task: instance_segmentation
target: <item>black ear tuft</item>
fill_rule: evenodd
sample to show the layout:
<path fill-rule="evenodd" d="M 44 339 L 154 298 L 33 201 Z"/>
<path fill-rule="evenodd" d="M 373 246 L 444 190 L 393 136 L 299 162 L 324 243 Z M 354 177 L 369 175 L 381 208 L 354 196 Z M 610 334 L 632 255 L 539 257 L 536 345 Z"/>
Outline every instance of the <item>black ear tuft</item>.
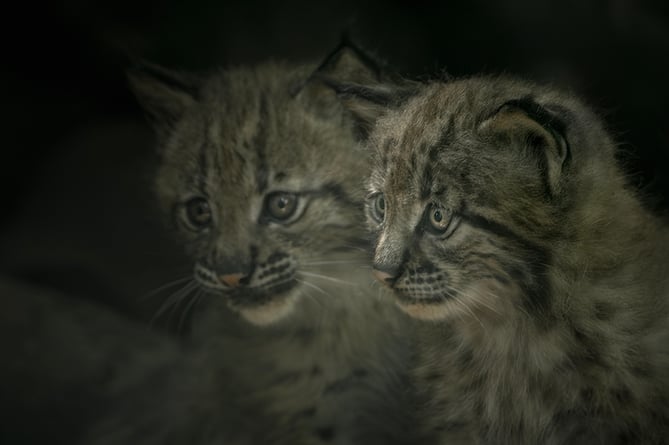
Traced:
<path fill-rule="evenodd" d="M 396 107 L 414 94 L 415 88 L 408 83 L 402 86 L 397 84 L 387 83 L 377 83 L 369 85 L 363 85 L 352 83 L 340 83 L 324 77 L 323 82 L 335 92 L 345 107 L 353 116 L 357 124 L 360 139 L 366 139 L 377 119 L 391 109 Z"/>
<path fill-rule="evenodd" d="M 173 126 L 176 121 L 181 118 L 186 109 L 196 103 L 201 85 L 201 79 L 196 76 L 169 70 L 154 64 L 142 61 L 127 70 L 127 76 L 131 88 L 159 136 Z"/>
<path fill-rule="evenodd" d="M 509 100 L 499 107 L 490 119 L 486 120 L 482 125 L 494 133 L 501 134 L 529 150 L 537 157 L 538 162 L 546 181 L 546 193 L 551 196 L 557 193 L 562 172 L 570 161 L 571 157 L 570 147 L 566 135 L 567 125 L 560 117 L 528 96 L 519 99 Z"/>
<path fill-rule="evenodd" d="M 566 124 L 556 114 L 552 113 L 546 108 L 537 103 L 532 97 L 527 96 L 520 99 L 516 99 L 505 102 L 500 109 L 506 107 L 511 107 L 519 109 L 525 112 L 530 118 L 534 120 L 553 134 L 557 138 L 561 138 L 566 140 Z M 569 153 L 567 150 L 566 156 L 569 157 Z"/>
<path fill-rule="evenodd" d="M 380 63 L 357 46 L 345 35 L 339 44 L 334 50 L 330 52 L 307 79 L 301 83 L 295 85 L 290 94 L 296 97 L 304 88 L 317 84 L 324 78 L 340 82 L 351 82 L 363 84 L 381 81 L 384 71 L 381 67 Z"/>
<path fill-rule="evenodd" d="M 314 72 L 314 76 L 335 79 L 339 78 L 350 82 L 361 83 L 378 82 L 382 81 L 385 72 L 380 63 L 380 62 L 364 51 L 354 43 L 345 35 L 338 46 L 326 57 Z"/>
<path fill-rule="evenodd" d="M 314 72 L 308 81 L 312 85 L 316 84 L 327 87 L 330 91 L 335 93 L 339 99 L 355 119 L 359 135 L 362 139 L 366 138 L 371 128 L 377 119 L 390 108 L 398 105 L 415 92 L 415 84 L 402 80 L 346 37 L 344 37 L 338 47 L 330 53 Z"/>

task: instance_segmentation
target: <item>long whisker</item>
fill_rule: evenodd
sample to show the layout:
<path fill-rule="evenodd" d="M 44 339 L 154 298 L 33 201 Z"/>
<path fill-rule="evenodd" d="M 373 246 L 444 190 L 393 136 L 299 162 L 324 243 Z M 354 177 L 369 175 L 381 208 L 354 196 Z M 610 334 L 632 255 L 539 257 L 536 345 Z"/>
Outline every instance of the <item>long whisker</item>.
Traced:
<path fill-rule="evenodd" d="M 196 288 L 198 287 L 198 283 L 193 280 L 185 284 L 183 288 L 175 292 L 166 299 L 151 319 L 149 324 L 153 325 L 168 309 L 173 308 L 184 298 L 189 294 Z"/>
<path fill-rule="evenodd" d="M 317 298 L 313 293 L 309 292 L 302 292 L 302 296 L 306 297 L 322 308 L 325 307 L 325 299 L 321 298 Z M 329 294 L 319 287 L 304 280 L 295 279 L 299 282 L 320 292 L 329 297 Z M 321 315 L 322 314 L 327 311 L 320 311 Z"/>
<path fill-rule="evenodd" d="M 314 289 L 327 296 L 331 296 L 331 295 L 321 288 L 316 285 L 305 280 L 296 279 L 298 282 Z"/>
<path fill-rule="evenodd" d="M 175 299 L 169 310 L 169 314 L 167 318 L 169 326 L 173 326 L 173 321 L 176 317 L 178 313 L 180 308 L 185 300 L 186 300 L 192 295 L 192 291 L 196 289 L 194 287 L 187 292 L 185 292 L 177 299 Z M 180 328 L 178 320 L 176 326 L 177 330 L 176 333 L 180 333 Z M 179 317 L 183 316 L 183 312 Z"/>
<path fill-rule="evenodd" d="M 177 329 L 178 332 L 181 332 L 185 322 L 189 315 L 192 315 L 198 302 L 202 295 L 201 289 L 198 289 L 192 297 L 186 304 L 180 317 L 179 322 Z"/>
<path fill-rule="evenodd" d="M 171 281 L 159 287 L 148 292 L 140 297 L 140 302 L 156 295 L 162 291 L 167 289 L 178 285 L 187 281 L 192 278 L 192 274 L 184 277 Z"/>
<path fill-rule="evenodd" d="M 354 286 L 357 284 L 351 282 L 332 277 L 325 275 L 319 274 L 312 272 L 300 271 L 297 273 L 307 276 L 330 281 L 342 284 Z"/>
<path fill-rule="evenodd" d="M 346 244 L 342 244 L 342 246 L 347 248 L 363 252 L 368 252 L 368 249 L 358 246 Z"/>
<path fill-rule="evenodd" d="M 460 296 L 464 296 L 472 300 L 476 304 L 489 310 L 499 316 L 503 316 L 501 312 L 496 308 L 492 305 L 486 301 L 485 295 L 495 298 L 498 298 L 498 296 L 488 291 L 483 294 L 479 289 L 475 290 L 471 289 L 467 292 L 458 289 L 452 288 L 451 289 L 455 294 Z M 465 304 L 469 312 L 474 315 L 469 307 Z M 480 324 L 482 322 L 476 317 Z M 453 300 L 458 300 L 457 298 Z"/>
<path fill-rule="evenodd" d="M 322 261 L 304 261 L 300 262 L 301 266 L 315 266 L 332 265 L 336 265 L 340 264 L 345 265 L 362 265 L 367 263 L 362 261 L 344 260 L 324 260 Z"/>
<path fill-rule="evenodd" d="M 481 326 L 484 331 L 486 330 L 484 325 L 479 318 L 469 306 L 469 305 L 464 302 L 460 299 L 459 298 L 455 298 L 451 300 L 454 301 L 478 322 Z"/>
<path fill-rule="evenodd" d="M 498 315 L 502 316 L 503 315 L 499 310 L 485 300 L 484 296 L 489 296 L 494 298 L 498 298 L 498 296 L 489 291 L 487 291 L 484 293 L 477 289 L 478 290 L 470 290 L 468 294 L 471 297 L 475 297 L 474 300 L 477 303 Z M 461 291 L 457 291 L 462 295 L 465 295 L 465 292 Z"/>

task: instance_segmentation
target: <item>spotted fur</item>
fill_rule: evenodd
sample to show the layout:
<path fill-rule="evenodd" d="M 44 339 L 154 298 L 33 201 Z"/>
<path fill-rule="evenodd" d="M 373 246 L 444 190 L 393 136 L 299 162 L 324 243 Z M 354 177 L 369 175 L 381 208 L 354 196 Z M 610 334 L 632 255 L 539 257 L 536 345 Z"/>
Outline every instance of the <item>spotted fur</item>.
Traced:
<path fill-rule="evenodd" d="M 353 111 L 364 118 L 378 118 L 367 142 L 375 158 L 368 186 L 368 220 L 376 238 L 374 265 L 376 276 L 393 290 L 397 304 L 411 316 L 422 320 L 414 382 L 428 400 L 421 413 L 424 428 L 444 443 L 528 444 L 667 443 L 669 435 L 669 234 L 666 223 L 646 210 L 615 161 L 615 146 L 598 118 L 577 99 L 554 90 L 509 78 L 474 78 L 444 83 L 436 82 L 413 88 L 412 97 L 394 101 L 391 90 L 385 98 L 352 94 L 350 86 L 337 86 Z"/>
<path fill-rule="evenodd" d="M 103 425 L 95 434 L 112 439 L 95 443 L 245 443 L 304 444 L 395 443 L 403 441 L 402 401 L 404 392 L 402 368 L 407 350 L 402 331 L 408 320 L 391 304 L 377 298 L 378 290 L 371 285 L 363 219 L 364 193 L 360 191 L 367 167 L 366 155 L 355 147 L 354 124 L 333 92 L 313 76 L 316 71 L 357 79 L 375 76 L 350 47 L 341 47 L 319 67 L 269 63 L 253 68 L 230 69 L 200 79 L 150 66 L 132 74 L 134 88 L 156 126 L 161 159 L 155 182 L 160 204 L 193 261 L 194 277 L 203 293 L 193 324 L 193 346 L 183 370 L 161 372 L 156 378 L 161 388 L 153 392 L 139 414 L 132 407 Z"/>

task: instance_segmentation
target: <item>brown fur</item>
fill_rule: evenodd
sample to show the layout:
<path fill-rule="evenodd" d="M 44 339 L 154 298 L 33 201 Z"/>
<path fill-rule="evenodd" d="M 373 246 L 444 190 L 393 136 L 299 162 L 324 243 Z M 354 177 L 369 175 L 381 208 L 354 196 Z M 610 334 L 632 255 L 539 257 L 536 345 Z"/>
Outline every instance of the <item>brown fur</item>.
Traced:
<path fill-rule="evenodd" d="M 439 438 L 439 443 L 521 443 L 525 444 L 622 443 L 666 443 L 669 432 L 669 234 L 665 223 L 645 209 L 615 161 L 615 147 L 597 117 L 577 99 L 548 88 L 507 78 L 474 78 L 416 87 L 411 98 L 398 107 L 375 105 L 362 97 L 348 96 L 351 110 L 376 108 L 379 118 L 367 141 L 376 157 L 368 188 L 370 224 L 377 237 L 374 262 L 377 273 L 394 291 L 399 305 L 412 316 L 423 320 L 414 381 L 427 400 L 421 415 L 425 429 Z M 428 222 L 433 212 L 451 219 L 448 231 L 436 234 Z M 385 198 L 385 213 L 379 217 L 372 208 L 380 195 Z"/>
<path fill-rule="evenodd" d="M 316 67 L 268 63 L 261 66 L 217 72 L 202 79 L 153 67 L 134 73 L 131 79 L 139 98 L 156 124 L 161 161 L 156 176 L 156 192 L 165 216 L 194 263 L 194 280 L 177 296 L 197 305 L 188 355 L 155 377 L 159 385 L 136 390 L 135 384 L 119 384 L 119 407 L 90 433 L 98 444 L 135 443 L 150 444 L 271 443 L 275 444 L 386 443 L 402 442 L 405 434 L 401 412 L 404 395 L 403 369 L 407 346 L 401 334 L 408 320 L 389 303 L 376 298 L 377 290 L 371 284 L 362 218 L 363 198 L 361 187 L 367 167 L 366 155 L 356 148 L 353 123 L 333 93 L 312 76 Z M 364 66 L 348 64 L 350 49 L 343 48 L 318 69 L 358 78 L 366 76 Z M 297 200 L 296 211 L 284 221 L 271 214 L 271 198 L 285 193 Z"/>

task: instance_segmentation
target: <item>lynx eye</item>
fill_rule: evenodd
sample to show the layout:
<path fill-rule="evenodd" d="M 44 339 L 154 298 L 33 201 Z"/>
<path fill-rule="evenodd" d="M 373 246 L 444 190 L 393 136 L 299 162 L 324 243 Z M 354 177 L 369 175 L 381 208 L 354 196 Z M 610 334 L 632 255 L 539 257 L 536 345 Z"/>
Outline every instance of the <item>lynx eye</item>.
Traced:
<path fill-rule="evenodd" d="M 429 228 L 433 233 L 438 234 L 444 234 L 448 229 L 451 224 L 451 215 L 449 211 L 441 207 L 435 205 L 431 205 L 428 211 L 428 218 Z"/>
<path fill-rule="evenodd" d="M 265 204 L 265 211 L 268 216 L 279 222 L 284 222 L 294 215 L 298 206 L 298 197 L 295 193 L 277 192 L 267 196 Z"/>
<path fill-rule="evenodd" d="M 372 206 L 371 210 L 372 216 L 377 222 L 383 222 L 385 215 L 386 205 L 385 198 L 383 193 L 379 193 L 374 197 L 372 199 Z"/>
<path fill-rule="evenodd" d="M 201 230 L 209 226 L 212 220 L 212 214 L 209 203 L 205 198 L 199 197 L 195 197 L 186 202 L 185 207 L 185 214 L 188 225 L 195 230 Z"/>

